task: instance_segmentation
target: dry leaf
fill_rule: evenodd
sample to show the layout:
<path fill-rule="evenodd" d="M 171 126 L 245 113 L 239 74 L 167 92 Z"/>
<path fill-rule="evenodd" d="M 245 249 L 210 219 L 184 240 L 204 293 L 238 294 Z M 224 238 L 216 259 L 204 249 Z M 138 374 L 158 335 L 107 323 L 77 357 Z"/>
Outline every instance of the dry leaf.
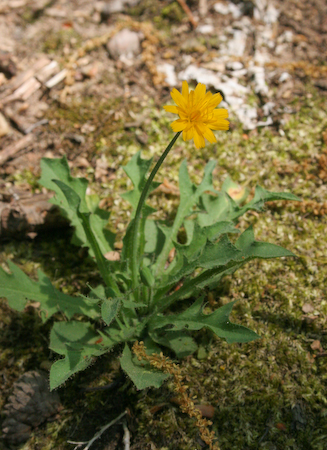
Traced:
<path fill-rule="evenodd" d="M 120 253 L 116 251 L 110 251 L 108 252 L 103 256 L 108 260 L 111 261 L 119 261 L 120 259 Z"/>
<path fill-rule="evenodd" d="M 315 340 L 315 342 L 314 340 L 310 346 L 312 350 L 317 350 L 322 351 L 322 349 L 321 344 L 319 340 Z"/>
<path fill-rule="evenodd" d="M 305 313 L 310 313 L 314 311 L 314 309 L 313 305 L 309 303 L 305 303 L 302 307 L 302 311 Z"/>

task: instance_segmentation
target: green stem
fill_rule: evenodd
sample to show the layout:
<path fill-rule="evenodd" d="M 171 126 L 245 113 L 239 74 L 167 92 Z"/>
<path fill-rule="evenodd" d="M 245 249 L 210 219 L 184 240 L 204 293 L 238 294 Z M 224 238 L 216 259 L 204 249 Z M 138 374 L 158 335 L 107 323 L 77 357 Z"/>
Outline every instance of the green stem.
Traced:
<path fill-rule="evenodd" d="M 182 132 L 177 132 L 159 159 L 146 182 L 141 194 L 136 211 L 134 219 L 132 235 L 131 260 L 132 282 L 132 287 L 134 291 L 135 295 L 135 300 L 138 301 L 138 289 L 136 289 L 139 283 L 139 275 L 138 256 L 139 234 L 139 228 L 141 217 L 141 213 L 145 202 L 149 194 L 149 190 L 152 182 L 157 172 L 181 133 Z"/>
<path fill-rule="evenodd" d="M 90 243 L 96 259 L 99 270 L 107 286 L 112 288 L 116 293 L 120 293 L 117 283 L 108 270 L 107 262 L 102 253 L 99 246 L 97 241 L 93 233 L 89 223 L 89 217 L 82 213 L 78 213 L 79 216 L 82 221 L 84 230 L 88 239 Z"/>

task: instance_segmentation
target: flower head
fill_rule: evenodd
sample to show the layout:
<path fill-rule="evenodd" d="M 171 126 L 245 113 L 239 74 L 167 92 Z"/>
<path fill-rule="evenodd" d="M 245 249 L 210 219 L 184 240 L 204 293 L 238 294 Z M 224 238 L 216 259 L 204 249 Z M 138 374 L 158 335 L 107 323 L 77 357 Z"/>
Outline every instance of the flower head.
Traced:
<path fill-rule="evenodd" d="M 225 109 L 215 109 L 221 101 L 223 96 L 219 93 L 213 95 L 210 91 L 206 93 L 206 85 L 199 83 L 194 90 L 189 91 L 189 87 L 187 82 L 183 81 L 181 94 L 175 87 L 171 92 L 171 96 L 177 106 L 169 105 L 163 106 L 166 111 L 179 115 L 179 118 L 170 124 L 174 132 L 179 132 L 183 131 L 183 137 L 184 141 L 194 139 L 195 146 L 197 149 L 205 147 L 205 138 L 211 143 L 217 142 L 212 130 L 229 130 L 228 111 Z"/>

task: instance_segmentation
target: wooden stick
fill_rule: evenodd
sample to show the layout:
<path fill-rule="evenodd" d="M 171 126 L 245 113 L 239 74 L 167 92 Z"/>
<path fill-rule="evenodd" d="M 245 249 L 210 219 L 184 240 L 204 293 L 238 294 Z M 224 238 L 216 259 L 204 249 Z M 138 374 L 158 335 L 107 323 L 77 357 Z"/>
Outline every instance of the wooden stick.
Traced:
<path fill-rule="evenodd" d="M 30 134 L 25 136 L 19 140 L 10 145 L 6 148 L 0 152 L 0 165 L 10 159 L 17 153 L 21 150 L 27 147 L 33 141 L 34 137 L 32 134 Z"/>
<path fill-rule="evenodd" d="M 180 5 L 183 9 L 192 25 L 194 29 L 197 27 L 197 22 L 194 17 L 190 9 L 186 3 L 185 0 L 177 0 Z"/>

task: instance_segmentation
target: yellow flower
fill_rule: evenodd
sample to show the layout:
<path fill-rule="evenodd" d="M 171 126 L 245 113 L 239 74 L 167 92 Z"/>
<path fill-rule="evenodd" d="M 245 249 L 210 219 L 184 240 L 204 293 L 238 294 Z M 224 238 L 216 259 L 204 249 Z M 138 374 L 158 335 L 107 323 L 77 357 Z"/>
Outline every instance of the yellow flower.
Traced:
<path fill-rule="evenodd" d="M 171 96 L 177 106 L 169 105 L 163 106 L 166 111 L 179 115 L 179 119 L 175 120 L 171 125 L 174 132 L 178 132 L 183 131 L 183 141 L 194 139 L 196 149 L 205 147 L 205 138 L 211 143 L 217 142 L 216 138 L 212 130 L 229 130 L 228 111 L 225 109 L 215 109 L 221 101 L 222 97 L 220 93 L 214 95 L 210 92 L 206 92 L 206 88 L 204 84 L 199 83 L 194 90 L 189 91 L 189 87 L 187 82 L 183 81 L 181 94 L 175 87 L 171 92 Z"/>

